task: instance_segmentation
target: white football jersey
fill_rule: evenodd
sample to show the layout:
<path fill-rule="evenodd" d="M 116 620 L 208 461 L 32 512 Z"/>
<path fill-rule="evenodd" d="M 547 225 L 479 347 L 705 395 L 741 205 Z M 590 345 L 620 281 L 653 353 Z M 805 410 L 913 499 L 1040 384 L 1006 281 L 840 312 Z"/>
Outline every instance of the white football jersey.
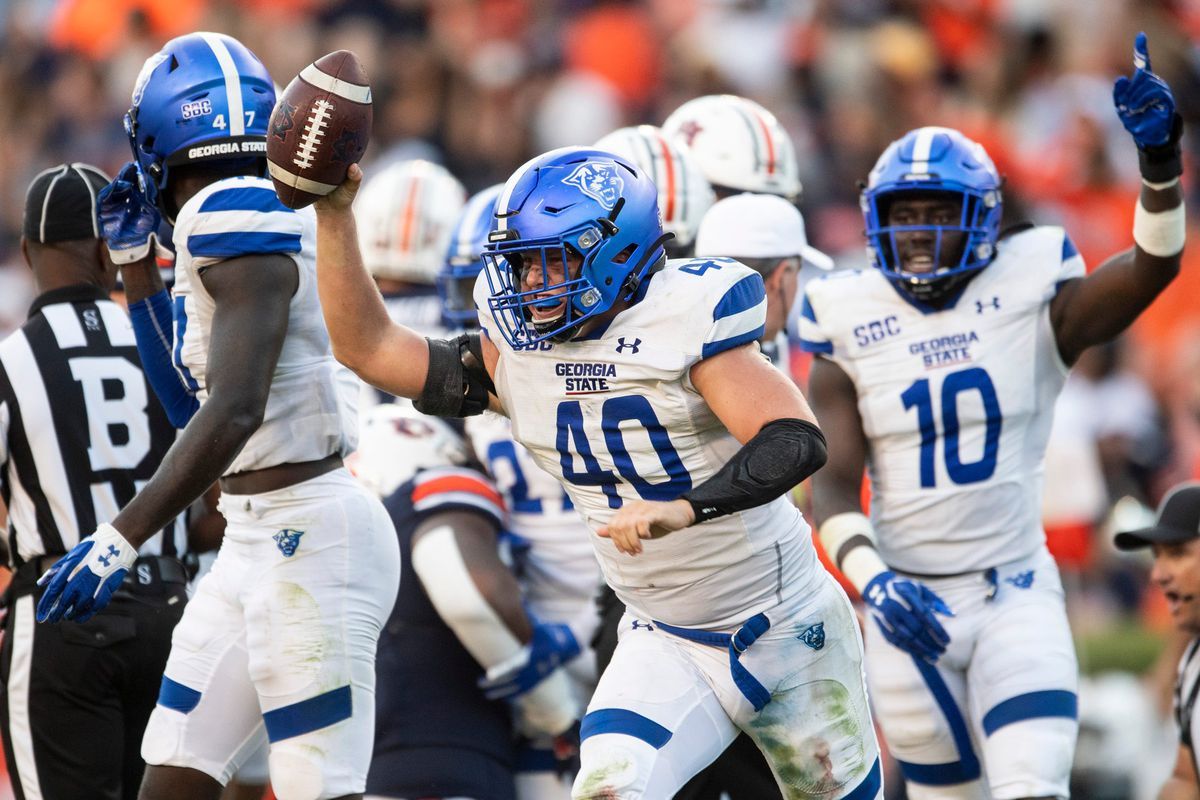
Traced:
<path fill-rule="evenodd" d="M 741 447 L 690 382 L 690 368 L 702 359 L 758 339 L 764 327 L 766 302 L 761 276 L 731 259 L 673 260 L 644 283 L 640 300 L 584 339 L 514 351 L 503 338 L 487 306 L 488 278 L 481 274 L 475 297 L 485 331 L 501 353 L 494 380 L 512 423 L 513 437 L 524 445 L 543 469 L 559 478 L 592 532 L 606 523 L 623 503 L 639 499 L 670 501 L 714 475 Z M 622 555 L 608 538 L 591 537 L 607 581 L 633 614 L 689 627 L 729 628 L 800 593 L 811 592 L 821 573 L 803 516 L 784 496 L 769 503 L 644 542 L 641 556 Z"/>
<path fill-rule="evenodd" d="M 871 483 L 871 515 L 884 561 L 894 568 L 921 574 L 946 575 L 987 568 L 1032 554 L 1045 543 L 1040 514 L 1043 460 L 1055 403 L 1068 369 L 1059 355 L 1048 311 L 1059 283 L 1085 275 L 1084 261 L 1060 227 L 1035 227 L 1001 239 L 995 260 L 972 279 L 952 307 L 937 311 L 911 301 L 879 271 L 871 269 L 832 273 L 807 284 L 801 322 L 802 346 L 839 364 L 856 386 L 860 416 L 869 445 L 868 470 Z"/>
<path fill-rule="evenodd" d="M 558 479 L 543 470 L 524 447 L 512 439 L 510 422 L 506 417 L 490 412 L 466 419 L 466 433 L 478 460 L 484 464 L 504 497 L 508 512 L 508 529 L 529 544 L 529 548 L 521 560 L 520 580 L 526 600 L 539 618 L 556 621 L 575 620 L 594 603 L 602 578 L 591 544 L 589 532 Z"/>
<path fill-rule="evenodd" d="M 175 329 L 173 361 L 182 378 L 202 403 L 207 399 L 207 360 L 215 305 L 198 274 L 206 267 L 241 256 L 281 254 L 291 257 L 297 265 L 299 282 L 289 306 L 288 328 L 272 381 L 263 422 L 228 468 L 226 475 L 285 463 L 317 460 L 333 454 L 345 456 L 355 448 L 357 428 L 355 402 L 357 379 L 333 358 L 317 292 L 315 257 L 315 214 L 310 210 L 294 211 L 280 204 L 270 179 L 237 176 L 210 184 L 184 204 L 178 215 L 173 236 L 176 251 L 174 302 Z"/>

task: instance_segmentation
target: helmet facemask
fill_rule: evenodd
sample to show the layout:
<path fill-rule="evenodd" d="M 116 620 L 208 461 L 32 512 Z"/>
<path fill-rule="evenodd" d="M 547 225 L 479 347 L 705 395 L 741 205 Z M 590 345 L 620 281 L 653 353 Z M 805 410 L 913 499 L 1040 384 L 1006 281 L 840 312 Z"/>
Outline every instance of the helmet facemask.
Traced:
<path fill-rule="evenodd" d="M 978 191 L 965 187 L 951 187 L 943 184 L 936 189 L 906 187 L 890 188 L 883 187 L 864 193 L 862 200 L 864 215 L 868 221 L 867 234 L 872 261 L 896 286 L 916 300 L 938 306 L 956 293 L 992 260 L 995 253 L 994 234 L 1000 211 L 1000 194 L 998 190 Z M 903 219 L 893 223 L 893 210 L 896 203 L 906 201 L 942 202 L 956 207 L 956 219 L 939 222 L 915 221 L 909 224 Z M 918 262 L 928 259 L 928 268 L 913 269 L 914 257 Z"/>

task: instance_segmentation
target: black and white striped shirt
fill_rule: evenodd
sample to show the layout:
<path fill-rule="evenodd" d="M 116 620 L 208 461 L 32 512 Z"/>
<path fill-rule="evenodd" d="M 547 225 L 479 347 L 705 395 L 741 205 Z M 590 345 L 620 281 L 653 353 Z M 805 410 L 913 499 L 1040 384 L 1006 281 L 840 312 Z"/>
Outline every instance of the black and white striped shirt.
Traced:
<path fill-rule="evenodd" d="M 1200 689 L 1200 638 L 1192 640 L 1187 646 L 1179 663 L 1174 698 L 1174 709 L 1176 720 L 1180 730 L 1181 743 L 1192 751 L 1194 763 L 1196 760 L 1196 747 L 1195 740 L 1200 731 L 1197 727 L 1198 721 L 1194 714 L 1194 709 Z M 1197 770 L 1200 774 L 1200 764 Z"/>
<path fill-rule="evenodd" d="M 152 476 L 176 435 L 141 369 L 133 331 L 126 312 L 97 287 L 75 286 L 49 291 L 36 299 L 24 326 L 0 343 L 0 491 L 8 510 L 8 543 L 14 568 L 40 555 L 65 553 L 102 522 L 110 522 Z M 186 549 L 186 529 L 182 517 L 142 545 L 141 555 L 182 556 Z"/>

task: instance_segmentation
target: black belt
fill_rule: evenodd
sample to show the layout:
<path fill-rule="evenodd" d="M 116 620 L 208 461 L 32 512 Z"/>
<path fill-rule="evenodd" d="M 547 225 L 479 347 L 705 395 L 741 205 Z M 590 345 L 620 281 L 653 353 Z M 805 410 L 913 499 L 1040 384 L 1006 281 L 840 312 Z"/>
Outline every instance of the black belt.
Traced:
<path fill-rule="evenodd" d="M 179 559 L 167 556 L 142 556 L 137 558 L 127 574 L 118 592 L 126 592 L 138 595 L 161 595 L 174 586 L 185 586 L 189 580 L 186 568 Z M 64 554 L 36 556 L 15 569 L 9 595 L 14 598 L 35 592 L 37 580 L 61 558 Z"/>

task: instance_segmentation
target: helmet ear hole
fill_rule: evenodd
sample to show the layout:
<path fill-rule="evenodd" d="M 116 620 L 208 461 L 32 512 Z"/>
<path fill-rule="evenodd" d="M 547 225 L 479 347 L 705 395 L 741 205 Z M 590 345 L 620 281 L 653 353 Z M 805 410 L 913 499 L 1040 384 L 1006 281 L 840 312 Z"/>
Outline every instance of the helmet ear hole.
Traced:
<path fill-rule="evenodd" d="M 625 264 L 633 255 L 637 249 L 637 244 L 631 243 L 618 253 L 612 258 L 612 263 L 617 264 Z"/>

